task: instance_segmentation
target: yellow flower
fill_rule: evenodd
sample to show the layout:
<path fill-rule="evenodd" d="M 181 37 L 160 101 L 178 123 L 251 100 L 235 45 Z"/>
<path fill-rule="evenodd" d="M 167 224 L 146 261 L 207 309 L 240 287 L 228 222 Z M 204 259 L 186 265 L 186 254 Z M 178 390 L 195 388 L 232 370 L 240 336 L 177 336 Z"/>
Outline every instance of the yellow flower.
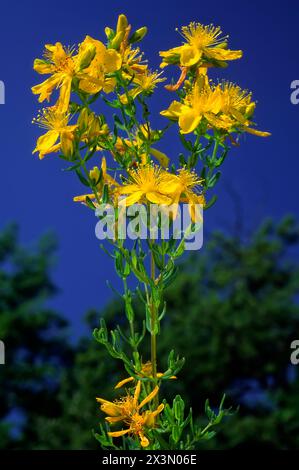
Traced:
<path fill-rule="evenodd" d="M 129 171 L 129 174 L 131 182 L 124 184 L 120 189 L 119 193 L 122 195 L 127 195 L 127 197 L 121 201 L 122 205 L 130 206 L 138 202 L 150 202 L 156 204 L 164 204 L 168 205 L 171 204 L 172 200 L 169 196 L 168 177 L 168 173 L 160 168 L 150 165 L 146 165 L 144 166 L 140 166 L 135 170 Z"/>
<path fill-rule="evenodd" d="M 54 45 L 49 44 L 45 46 L 44 59 L 36 59 L 34 62 L 34 70 L 41 74 L 50 74 L 51 76 L 39 85 L 32 87 L 32 93 L 39 95 L 39 101 L 49 100 L 54 89 L 59 87 L 60 91 L 57 106 L 61 112 L 67 112 L 71 94 L 72 82 L 75 77 L 80 80 L 80 88 L 87 93 L 95 93 L 103 89 L 107 92 L 113 90 L 115 83 L 114 79 L 106 77 L 106 74 L 118 70 L 121 66 L 121 57 L 115 50 L 107 50 L 104 44 L 87 36 L 84 41 L 80 44 L 77 55 L 73 50 L 66 48 L 59 42 Z"/>
<path fill-rule="evenodd" d="M 45 47 L 44 59 L 36 59 L 34 62 L 34 70 L 40 74 L 50 74 L 51 76 L 40 84 L 32 87 L 32 93 L 39 95 L 39 102 L 43 102 L 45 100 L 49 100 L 54 89 L 59 87 L 60 91 L 59 99 L 57 104 L 58 110 L 65 113 L 68 109 L 70 98 L 72 82 L 73 78 L 85 67 L 92 58 L 94 52 L 92 46 L 84 47 L 85 46 L 80 47 L 77 55 L 74 55 L 74 51 L 68 48 L 65 48 L 59 41 L 54 45 L 48 43 Z"/>
<path fill-rule="evenodd" d="M 137 375 L 143 378 L 147 378 L 145 377 L 151 378 L 153 377 L 152 366 L 152 365 L 151 361 L 147 361 L 146 363 L 142 364 L 141 371 L 137 371 Z M 133 377 L 129 377 L 119 382 L 116 384 L 115 389 L 121 388 L 122 387 L 128 383 L 132 382 L 136 379 Z M 157 378 L 162 378 L 164 374 L 160 372 L 157 372 Z M 176 379 L 176 376 L 172 376 L 169 378 L 173 379 Z"/>
<path fill-rule="evenodd" d="M 198 222 L 201 220 L 200 215 L 198 211 L 197 205 L 205 205 L 205 200 L 203 194 L 198 193 L 198 189 L 204 180 L 195 173 L 196 172 L 183 168 L 179 170 L 177 175 L 171 175 L 171 187 L 172 191 L 173 203 L 175 205 L 176 209 L 173 214 L 173 217 L 176 218 L 179 202 L 186 202 L 188 203 L 190 215 L 193 222 Z"/>
<path fill-rule="evenodd" d="M 265 132 L 254 129 L 248 126 L 252 125 L 251 118 L 255 108 L 255 103 L 251 99 L 251 93 L 241 89 L 239 86 L 228 82 L 223 82 L 221 85 L 221 116 L 218 125 L 231 132 L 235 128 L 239 129 L 258 136 L 265 137 L 269 136 L 270 132 Z"/>
<path fill-rule="evenodd" d="M 143 55 L 144 54 L 140 52 L 140 48 L 132 48 L 131 46 L 127 46 L 122 50 L 120 51 L 122 58 L 123 67 L 125 78 L 128 74 L 131 78 L 137 74 L 142 74 L 146 73 L 147 69 L 147 64 L 142 62 Z"/>
<path fill-rule="evenodd" d="M 178 120 L 179 126 L 182 134 L 186 134 L 194 131 L 205 117 L 205 119 L 212 127 L 217 121 L 216 115 L 220 112 L 222 103 L 221 98 L 221 92 L 219 87 L 213 88 L 205 84 L 205 85 L 197 81 L 192 89 L 187 94 L 183 102 L 173 101 L 167 110 L 162 111 L 160 114 L 172 120 Z"/>
<path fill-rule="evenodd" d="M 221 63 L 219 65 L 225 64 L 225 61 L 238 59 L 242 57 L 242 50 L 237 50 L 235 51 L 227 49 L 227 38 L 222 36 L 222 32 L 220 28 L 212 25 L 205 26 L 199 23 L 192 22 L 187 26 L 182 27 L 181 34 L 186 41 L 182 46 L 176 47 L 166 51 L 161 51 L 160 55 L 163 59 L 161 65 L 162 68 L 170 64 L 174 64 L 186 67 L 190 67 L 195 65 L 199 66 L 203 64 L 211 65 L 216 61 Z"/>
<path fill-rule="evenodd" d="M 42 128 L 48 130 L 45 134 L 39 137 L 37 141 L 36 147 L 32 153 L 39 152 L 39 158 L 42 159 L 47 154 L 59 151 L 61 149 L 68 156 L 72 151 L 72 143 L 74 138 L 73 134 L 78 125 L 68 125 L 70 115 L 64 112 L 60 112 L 56 107 L 51 107 L 42 110 L 40 114 L 33 122 L 37 124 Z"/>
<path fill-rule="evenodd" d="M 81 112 L 78 119 L 78 127 L 84 133 L 80 136 L 82 141 L 88 143 L 91 147 L 97 144 L 97 150 L 103 150 L 101 143 L 101 139 L 106 137 L 109 133 L 109 127 L 101 118 L 97 116 L 93 113 L 84 108 Z"/>
<path fill-rule="evenodd" d="M 103 156 L 100 170 L 96 165 L 89 173 L 89 177 L 94 183 L 96 191 L 93 193 L 77 196 L 73 198 L 74 202 L 86 202 L 86 198 L 93 200 L 97 198 L 101 198 L 104 185 L 106 185 L 109 187 L 110 195 L 115 199 L 118 195 L 118 191 L 119 185 L 116 180 L 107 173 L 107 167 L 106 160 Z"/>
<path fill-rule="evenodd" d="M 78 87 L 83 91 L 90 94 L 94 94 L 103 89 L 106 93 L 113 91 L 116 83 L 114 78 L 105 76 L 120 69 L 122 64 L 122 59 L 119 53 L 113 49 L 107 49 L 103 43 L 87 35 L 80 47 L 94 47 L 95 51 L 95 55 L 89 66 L 84 70 L 84 74 L 81 74 L 81 79 Z"/>
<path fill-rule="evenodd" d="M 108 435 L 112 437 L 119 437 L 128 434 L 130 434 L 139 438 L 142 447 L 146 447 L 149 445 L 149 441 L 145 434 L 147 429 L 153 428 L 155 425 L 156 417 L 161 413 L 164 408 L 163 404 L 159 405 L 156 410 L 152 411 L 149 410 L 143 411 L 140 410 L 155 397 L 159 391 L 159 387 L 157 385 L 150 394 L 139 403 L 139 398 L 141 390 L 141 381 L 138 381 L 134 394 L 134 396 L 128 395 L 125 397 L 111 402 L 101 398 L 96 399 L 101 405 L 101 410 L 108 415 L 105 419 L 111 424 L 121 422 L 128 427 L 119 431 L 108 432 Z"/>
<path fill-rule="evenodd" d="M 166 78 L 160 78 L 161 73 L 156 72 L 152 72 L 147 69 L 142 73 L 136 74 L 133 79 L 133 85 L 136 85 L 128 93 L 131 98 L 134 99 L 142 93 L 147 94 L 151 94 L 154 90 L 158 83 L 162 82 L 166 80 Z M 125 94 L 120 97 L 120 98 L 123 103 L 126 104 L 128 100 Z"/>

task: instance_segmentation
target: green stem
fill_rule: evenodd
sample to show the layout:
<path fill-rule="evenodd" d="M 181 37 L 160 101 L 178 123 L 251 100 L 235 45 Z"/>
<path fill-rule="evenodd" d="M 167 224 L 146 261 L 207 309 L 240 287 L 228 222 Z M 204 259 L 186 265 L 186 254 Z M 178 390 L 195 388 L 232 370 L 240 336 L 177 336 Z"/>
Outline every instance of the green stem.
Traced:
<path fill-rule="evenodd" d="M 216 141 L 215 139 L 214 147 L 212 155 L 212 159 L 211 159 L 214 164 L 217 158 L 217 154 L 219 145 L 219 140 L 217 136 L 216 137 Z"/>
<path fill-rule="evenodd" d="M 157 377 L 157 340 L 155 331 L 156 325 L 156 311 L 154 303 L 153 296 L 152 295 L 151 302 L 151 357 L 152 371 L 152 375 L 155 381 L 156 381 Z M 151 278 L 154 283 L 155 281 L 155 263 L 152 251 L 151 254 Z"/>

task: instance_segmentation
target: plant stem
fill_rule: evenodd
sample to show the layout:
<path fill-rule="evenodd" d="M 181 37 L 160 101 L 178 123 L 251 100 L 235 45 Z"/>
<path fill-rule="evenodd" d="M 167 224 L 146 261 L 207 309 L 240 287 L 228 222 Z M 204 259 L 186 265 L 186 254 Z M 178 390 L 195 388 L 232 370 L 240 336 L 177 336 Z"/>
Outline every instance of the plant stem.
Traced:
<path fill-rule="evenodd" d="M 134 317 L 132 317 L 128 319 L 130 330 L 131 346 L 134 353 L 138 353 L 138 349 L 135 340 L 135 334 Z M 128 292 L 129 292 L 126 278 L 123 278 L 124 292 L 126 297 L 128 296 Z M 135 365 L 135 366 L 139 365 L 136 363 L 136 357 L 134 357 Z"/>
<path fill-rule="evenodd" d="M 156 381 L 157 377 L 157 342 L 155 329 L 156 327 L 156 311 L 154 303 L 153 295 L 152 293 L 151 302 L 151 353 L 152 375 L 155 381 Z M 151 254 L 151 278 L 154 283 L 155 281 L 155 263 L 152 251 Z"/>

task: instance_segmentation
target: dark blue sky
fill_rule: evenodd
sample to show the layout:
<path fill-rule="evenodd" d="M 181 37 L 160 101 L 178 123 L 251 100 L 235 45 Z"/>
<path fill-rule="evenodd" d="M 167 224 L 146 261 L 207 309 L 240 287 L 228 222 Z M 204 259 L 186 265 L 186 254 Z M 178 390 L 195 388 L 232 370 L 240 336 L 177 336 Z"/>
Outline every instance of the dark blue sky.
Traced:
<path fill-rule="evenodd" d="M 243 60 L 232 62 L 226 71 L 219 70 L 218 76 L 228 78 L 253 91 L 258 104 L 256 118 L 259 129 L 272 131 L 272 137 L 265 139 L 247 135 L 240 147 L 232 150 L 224 166 L 223 177 L 218 187 L 219 201 L 205 216 L 206 232 L 217 227 L 231 229 L 235 216 L 235 206 L 229 194 L 232 189 L 237 195 L 246 227 L 254 227 L 266 216 L 278 218 L 288 212 L 298 214 L 298 177 L 299 163 L 298 146 L 299 124 L 299 107 L 290 103 L 290 82 L 299 78 L 297 34 L 299 21 L 298 1 L 275 2 L 265 1 L 216 0 L 208 2 L 191 0 L 184 2 L 166 0 L 136 1 L 88 1 L 54 0 L 50 1 L 1 2 L 0 50 L 1 54 L 0 80 L 4 81 L 6 88 L 6 105 L 0 106 L 1 144 L 0 227 L 13 220 L 20 224 L 22 241 L 28 243 L 50 228 L 57 234 L 60 245 L 58 263 L 53 275 L 61 291 L 53 304 L 74 321 L 75 331 L 79 332 L 83 313 L 90 307 L 102 307 L 112 295 L 105 283 L 106 278 L 115 279 L 112 263 L 100 249 L 94 234 L 95 219 L 92 213 L 83 207 L 72 202 L 73 195 L 80 194 L 82 190 L 74 175 L 62 172 L 63 162 L 53 155 L 40 162 L 32 153 L 39 130 L 30 122 L 39 107 L 29 88 L 41 80 L 32 69 L 33 58 L 41 56 L 43 44 L 60 41 L 69 46 L 81 41 L 86 34 L 104 39 L 103 30 L 105 26 L 114 24 L 118 13 L 124 12 L 135 27 L 148 25 L 149 33 L 143 43 L 143 48 L 154 69 L 159 63 L 158 51 L 180 44 L 180 38 L 174 29 L 193 20 L 207 24 L 212 22 L 230 34 L 230 47 L 244 50 Z M 151 108 L 156 116 L 152 121 L 157 127 L 164 122 L 157 112 L 170 102 L 171 96 L 165 93 Z M 161 148 L 173 159 L 181 149 L 170 137 Z"/>

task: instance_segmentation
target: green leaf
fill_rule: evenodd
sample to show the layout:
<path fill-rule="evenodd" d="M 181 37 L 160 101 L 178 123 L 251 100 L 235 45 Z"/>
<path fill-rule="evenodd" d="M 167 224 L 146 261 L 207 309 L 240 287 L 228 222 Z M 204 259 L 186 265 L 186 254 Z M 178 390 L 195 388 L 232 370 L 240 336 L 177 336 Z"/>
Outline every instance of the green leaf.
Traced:
<path fill-rule="evenodd" d="M 82 184 L 88 187 L 90 187 L 90 184 L 88 180 L 84 177 L 79 169 L 77 169 L 75 170 L 78 177 Z"/>
<path fill-rule="evenodd" d="M 211 177 L 207 182 L 208 189 L 209 188 L 213 188 L 219 179 L 221 175 L 221 172 L 219 171 Z"/>

